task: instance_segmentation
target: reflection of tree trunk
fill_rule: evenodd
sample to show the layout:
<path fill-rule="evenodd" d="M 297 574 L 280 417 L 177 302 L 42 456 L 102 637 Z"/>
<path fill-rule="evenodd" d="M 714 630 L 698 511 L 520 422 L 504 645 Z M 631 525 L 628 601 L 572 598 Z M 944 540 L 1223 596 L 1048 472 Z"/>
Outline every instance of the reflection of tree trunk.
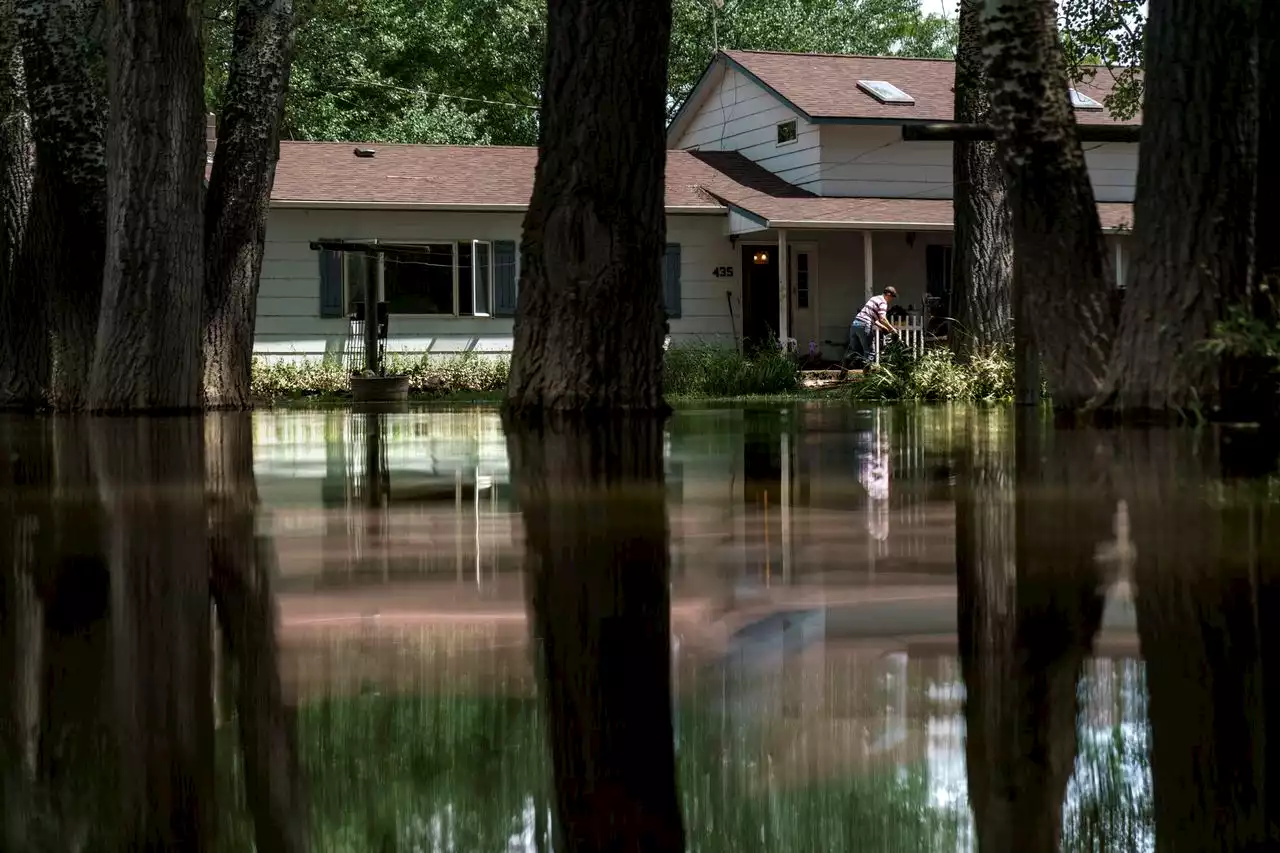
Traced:
<path fill-rule="evenodd" d="M 1094 567 L 1094 533 L 1106 530 L 1107 508 L 1087 479 L 1092 468 L 1087 434 L 1070 434 L 1054 448 L 1044 447 L 1037 414 L 1028 412 L 1018 419 L 1016 461 L 975 439 L 973 448 L 965 448 L 957 500 L 957 565 L 960 587 L 960 645 L 965 678 L 968 770 L 980 850 L 1057 851 L 1060 842 L 1063 802 L 1076 754 L 1077 682 L 1101 621 L 1103 599 Z M 1016 492 L 1010 468 L 1016 468 Z"/>
<path fill-rule="evenodd" d="M 117 733 L 123 768 L 118 787 L 123 846 L 129 849 L 202 851 L 210 845 L 212 771 L 211 636 L 204 483 L 202 419 L 196 418 L 110 419 L 94 423 L 94 457 L 107 510 Z"/>
<path fill-rule="evenodd" d="M 662 417 L 595 421 L 590 427 L 578 420 L 556 419 L 539 429 L 507 419 L 508 446 L 527 537 L 526 570 L 533 624 L 541 649 L 554 772 L 556 848 L 564 853 L 607 850 L 682 851 L 683 831 L 676 791 L 670 677 L 671 656 L 668 575 L 668 532 L 663 481 Z"/>
<path fill-rule="evenodd" d="M 226 414 L 207 418 L 205 432 L 210 506 L 210 567 L 211 587 L 231 664 L 236 670 L 236 703 L 244 759 L 247 800 L 254 816 L 257 850 L 286 852 L 306 850 L 308 829 L 297 750 L 293 710 L 285 701 L 279 672 L 275 604 L 270 591 L 271 543 L 255 534 L 257 497 L 252 465 L 252 421 L 248 414 Z"/>
<path fill-rule="evenodd" d="M 1209 491 L 1216 466 L 1211 447 L 1199 446 L 1190 434 L 1170 430 L 1126 434 L 1123 455 L 1130 467 L 1125 475 L 1135 547 L 1136 609 L 1148 684 L 1152 775 L 1158 851 L 1247 850 L 1262 842 L 1265 833 L 1261 667 L 1249 559 L 1255 554 L 1260 531 L 1250 534 L 1250 507 L 1229 483 L 1219 493 L 1220 505 Z"/>

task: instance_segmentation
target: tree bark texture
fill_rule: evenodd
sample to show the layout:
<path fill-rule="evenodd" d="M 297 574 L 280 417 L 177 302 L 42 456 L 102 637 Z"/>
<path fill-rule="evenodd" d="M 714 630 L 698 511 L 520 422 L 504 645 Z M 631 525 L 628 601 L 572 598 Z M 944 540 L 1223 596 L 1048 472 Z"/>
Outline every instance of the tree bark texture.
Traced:
<path fill-rule="evenodd" d="M 250 408 L 250 374 L 257 301 L 271 191 L 279 149 L 279 132 L 294 45 L 294 0 L 239 0 L 227 84 L 219 118 L 219 136 L 205 203 L 204 358 L 204 398 L 206 407 L 242 409 Z"/>
<path fill-rule="evenodd" d="M 950 335 L 953 350 L 959 353 L 1013 343 L 1013 239 L 1011 215 L 1005 190 L 1004 174 L 995 141 L 956 141 L 953 148 L 954 194 L 954 254 L 950 314 L 955 320 Z M 983 53 L 984 42 L 981 15 L 982 0 L 962 0 L 959 7 L 959 38 L 955 68 L 955 121 L 986 124 L 991 121 L 990 97 Z"/>
<path fill-rule="evenodd" d="M 1280 779 L 1267 777 L 1264 758 L 1269 740 L 1263 707 L 1264 674 L 1260 659 L 1259 626 L 1274 620 L 1274 615 L 1255 610 L 1254 578 L 1262 561 L 1275 571 L 1279 539 L 1249 522 L 1259 498 L 1243 499 L 1240 486 L 1222 480 L 1214 447 L 1185 431 L 1151 430 L 1121 434 L 1120 441 L 1135 549 L 1136 610 L 1143 657 L 1146 661 L 1156 849 L 1163 852 L 1263 850 L 1268 829 L 1264 797 Z M 1270 554 L 1259 554 L 1259 540 L 1270 542 Z"/>
<path fill-rule="evenodd" d="M 1057 32 L 1056 3 L 1051 0 L 984 0 L 983 22 L 987 35 L 987 56 L 994 122 L 1003 155 L 1014 238 L 1014 285 L 1025 289 L 1034 339 L 1056 408 L 1078 409 L 1097 393 L 1103 380 L 1114 324 L 1109 305 L 1111 280 L 1109 260 L 1068 93 L 1069 85 Z"/>
<path fill-rule="evenodd" d="M 212 821 L 212 700 L 210 603 L 203 425 L 200 418 L 152 418 L 103 419 L 94 426 L 94 456 L 107 514 L 106 554 L 110 565 L 115 734 L 123 769 L 117 787 L 122 850 L 210 850 Z"/>
<path fill-rule="evenodd" d="M 507 413 L 508 449 L 526 534 L 526 582 L 548 716 L 554 778 L 556 849 L 566 853 L 610 851 L 683 851 L 684 835 L 677 790 L 672 711 L 668 528 L 662 457 L 663 418 L 647 416 L 588 422 L 582 417 L 548 419 L 538 429 Z"/>
<path fill-rule="evenodd" d="M 46 301 L 44 292 L 27 284 L 19 273 L 30 205 L 32 164 L 29 121 L 26 112 L 25 72 L 23 67 L 17 11 L 13 0 L 3 0 L 0 4 L 0 114 L 6 118 L 0 125 L 0 407 L 33 408 L 45 403 L 49 382 L 50 358 L 46 325 Z"/>
<path fill-rule="evenodd" d="M 1171 0 L 1152 5 L 1146 26 L 1146 73 L 1144 79 L 1143 135 L 1136 189 L 1133 283 L 1122 308 L 1119 336 L 1107 379 L 1105 405 L 1137 413 L 1197 408 L 1211 415 L 1223 400 L 1217 361 L 1199 350 L 1228 306 L 1242 304 L 1252 282 L 1258 122 L 1256 0 L 1227 0 L 1213 4 Z"/>
<path fill-rule="evenodd" d="M 1275 204 L 1280 195 L 1280 160 L 1273 155 L 1280 147 L 1280 3 L 1262 2 L 1260 8 L 1260 21 L 1257 28 L 1259 53 L 1258 60 L 1259 95 L 1256 224 L 1255 262 L 1258 279 L 1269 283 L 1272 294 L 1280 293 L 1280 242 L 1274 235 L 1280 234 L 1280 205 Z M 1272 305 L 1255 299 L 1255 309 L 1269 314 L 1273 313 Z"/>
<path fill-rule="evenodd" d="M 309 816 L 306 809 L 296 738 L 294 710 L 286 700 L 280 677 L 275 605 L 270 589 L 271 543 L 256 535 L 257 496 L 252 465 L 252 423 L 249 414 L 209 415 L 205 427 L 210 527 L 209 561 L 211 589 L 229 660 L 235 671 L 235 698 L 245 770 L 246 799 L 254 819 L 257 850 L 291 853 L 308 850 Z"/>
<path fill-rule="evenodd" d="M 100 311 L 106 239 L 106 95 L 103 71 L 104 55 L 100 21 L 104 11 L 102 0 L 17 0 L 35 144 L 35 169 L 30 219 L 22 262 L 23 286 L 44 299 L 29 322 L 41 324 L 46 348 L 51 347 L 48 399 L 57 409 L 81 409 L 88 403 L 88 387 Z"/>
<path fill-rule="evenodd" d="M 1076 758 L 1077 685 L 1103 613 L 1102 577 L 1093 559 L 1095 542 L 1106 531 L 1106 503 L 1098 501 L 1097 481 L 1100 472 L 1088 434 L 1059 435 L 1048 444 L 1035 412 L 1020 411 L 1013 458 L 977 441 L 968 448 L 958 477 L 957 556 L 961 661 L 966 683 L 966 751 L 975 826 L 981 851 L 1057 851 L 1060 845 L 1064 798 Z"/>
<path fill-rule="evenodd" d="M 666 67 L 671 23 L 670 0 L 615 3 L 604 0 L 553 0 L 549 3 L 545 75 L 540 120 L 539 160 L 522 243 L 522 268 L 507 405 L 515 411 L 663 411 L 662 362 L 665 327 L 660 268 L 665 240 L 664 188 L 665 176 Z"/>
<path fill-rule="evenodd" d="M 201 406 L 203 265 L 202 179 L 206 161 L 201 5 L 183 0 L 112 0 L 109 8 L 108 73 L 111 112 L 108 128 L 108 236 L 101 318 L 91 380 L 91 406 L 98 410 L 189 410 Z"/>

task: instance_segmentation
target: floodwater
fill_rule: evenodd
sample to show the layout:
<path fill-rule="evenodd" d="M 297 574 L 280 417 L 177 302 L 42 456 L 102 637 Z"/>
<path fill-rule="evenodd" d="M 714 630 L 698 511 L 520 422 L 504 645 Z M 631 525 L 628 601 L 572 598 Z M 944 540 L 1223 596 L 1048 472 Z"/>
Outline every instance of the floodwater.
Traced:
<path fill-rule="evenodd" d="M 484 407 L 387 412 L 277 411 L 172 421 L 0 419 L 4 580 L 0 610 L 1 850 L 438 851 L 679 850 L 716 851 L 1265 850 L 1280 841 L 1280 735 L 1280 630 L 1280 478 L 1270 437 L 1243 430 L 1064 430 L 1010 410 L 793 405 L 678 410 L 662 435 L 663 484 L 656 498 L 608 488 L 567 498 L 575 484 L 550 476 L 544 493 L 522 490 L 497 413 Z M 517 494 L 543 501 L 543 509 L 522 518 Z"/>

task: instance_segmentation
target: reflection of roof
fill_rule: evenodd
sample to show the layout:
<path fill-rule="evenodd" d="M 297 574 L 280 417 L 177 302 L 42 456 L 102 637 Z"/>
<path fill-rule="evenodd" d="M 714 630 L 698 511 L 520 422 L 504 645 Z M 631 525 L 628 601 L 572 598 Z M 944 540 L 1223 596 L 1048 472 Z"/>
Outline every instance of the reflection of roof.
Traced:
<path fill-rule="evenodd" d="M 868 119 L 914 121 L 951 121 L 954 116 L 954 64 L 953 60 L 743 51 L 723 51 L 728 62 L 797 108 L 809 118 L 826 119 Z M 1114 76 L 1106 69 L 1096 69 L 1092 80 L 1075 82 L 1072 87 L 1101 104 L 1115 86 Z M 885 81 L 902 90 L 915 101 L 911 104 L 882 103 L 856 85 L 860 81 Z M 1119 123 L 1105 110 L 1075 109 L 1076 120 L 1083 124 L 1141 124 L 1140 116 Z"/>

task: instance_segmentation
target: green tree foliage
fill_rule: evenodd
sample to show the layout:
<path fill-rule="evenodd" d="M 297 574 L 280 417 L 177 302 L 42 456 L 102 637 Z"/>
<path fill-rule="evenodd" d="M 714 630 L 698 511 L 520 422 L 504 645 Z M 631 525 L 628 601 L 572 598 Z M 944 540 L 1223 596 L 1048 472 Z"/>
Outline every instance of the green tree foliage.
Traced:
<path fill-rule="evenodd" d="M 1142 98 L 1142 57 L 1145 22 L 1145 0 L 1063 0 L 1059 7 L 1060 21 L 1064 51 L 1069 75 L 1074 79 L 1088 80 L 1103 67 L 1115 76 L 1116 85 L 1104 104 L 1113 116 L 1123 119 L 1131 118 L 1140 110 Z"/>
<path fill-rule="evenodd" d="M 297 48 L 281 137 L 287 139 L 473 144 L 536 144 L 546 5 L 538 0 L 446 0 L 427 4 L 412 0 L 302 0 Z M 950 57 L 954 48 L 955 24 L 942 16 L 922 14 L 918 0 L 723 0 L 675 0 L 668 102 L 673 109 L 687 95 L 712 56 L 717 38 L 721 48 Z M 226 72 L 234 7 L 232 0 L 209 0 L 206 5 L 208 53 L 207 99 L 216 113 Z"/>

